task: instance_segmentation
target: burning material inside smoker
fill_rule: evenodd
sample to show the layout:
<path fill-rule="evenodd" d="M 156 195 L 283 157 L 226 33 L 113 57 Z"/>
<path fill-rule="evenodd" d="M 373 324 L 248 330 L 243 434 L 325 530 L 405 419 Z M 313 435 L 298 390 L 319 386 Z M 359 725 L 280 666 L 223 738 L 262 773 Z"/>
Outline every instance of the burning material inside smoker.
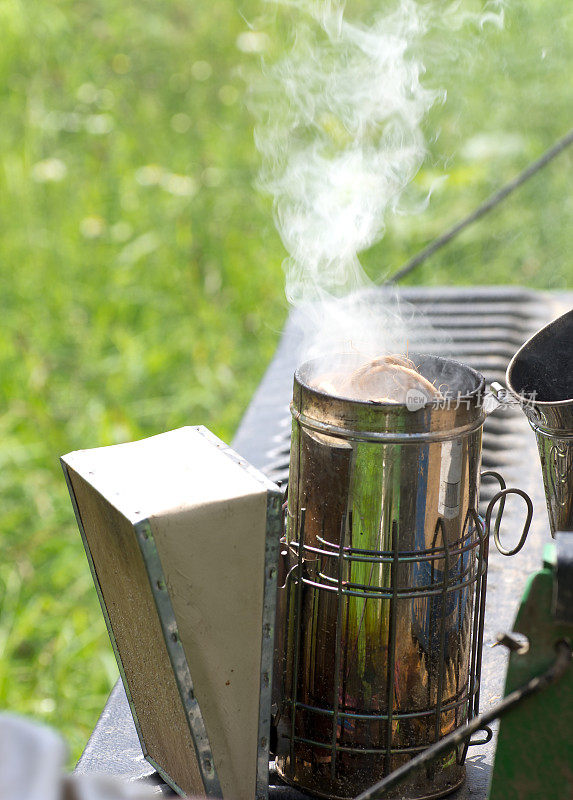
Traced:
<path fill-rule="evenodd" d="M 327 394 L 343 396 L 349 399 L 385 403 L 406 403 L 412 392 L 421 393 L 426 400 L 437 399 L 441 396 L 439 389 L 417 371 L 415 362 L 404 356 L 387 355 L 366 362 L 349 373 L 345 372 L 335 371 L 323 375 L 317 379 L 315 385 L 318 390 Z"/>

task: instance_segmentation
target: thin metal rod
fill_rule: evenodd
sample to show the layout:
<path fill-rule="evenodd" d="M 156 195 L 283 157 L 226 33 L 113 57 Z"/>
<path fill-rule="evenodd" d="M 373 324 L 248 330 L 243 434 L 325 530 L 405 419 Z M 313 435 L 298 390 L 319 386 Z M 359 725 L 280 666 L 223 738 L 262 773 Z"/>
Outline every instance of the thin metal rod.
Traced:
<path fill-rule="evenodd" d="M 434 671 L 435 655 L 431 646 L 431 637 L 432 631 L 429 630 L 428 635 L 428 649 L 427 656 L 428 662 L 427 670 L 428 674 L 427 687 L 427 692 L 428 706 L 432 708 L 433 676 Z M 434 585 L 435 579 L 436 563 L 434 559 L 430 562 L 430 583 Z M 426 619 L 426 623 L 429 629 L 429 623 L 432 615 L 431 606 L 432 601 L 430 601 Z M 433 548 L 435 548 L 436 540 L 436 531 L 434 531 L 434 535 L 432 543 Z"/>
<path fill-rule="evenodd" d="M 356 755 L 373 755 L 380 756 L 386 754 L 386 748 L 376 748 L 352 747 L 337 745 L 336 750 L 339 753 L 348 753 Z M 414 755 L 423 752 L 427 749 L 427 744 L 422 746 L 395 748 L 392 749 L 392 755 L 401 757 L 405 755 Z M 327 743 L 302 737 L 296 737 L 294 741 L 331 751 L 332 747 L 330 742 Z"/>
<path fill-rule="evenodd" d="M 359 563 L 386 563 L 391 564 L 393 560 L 393 551 L 387 550 L 366 550 L 349 547 L 343 547 L 343 557 L 347 560 Z M 400 563 L 413 562 L 432 561 L 437 557 L 441 556 L 441 548 L 435 548 L 422 549 L 414 551 L 400 551 Z M 339 551 L 339 545 L 327 541 L 318 536 L 315 538 L 334 550 L 326 550 L 309 545 L 304 546 L 305 551 L 338 559 Z M 455 556 L 475 547 L 472 534 L 467 533 L 453 543 L 461 545 L 458 549 L 450 549 L 450 555 Z M 289 543 L 294 549 L 298 548 L 298 542 L 294 541 Z M 467 543 L 463 544 L 468 539 Z"/>
<path fill-rule="evenodd" d="M 339 721 L 340 683 L 340 676 L 341 666 L 340 662 L 341 652 L 342 624 L 343 586 L 343 572 L 344 562 L 342 558 L 342 551 L 344 544 L 347 517 L 343 514 L 342 519 L 340 533 L 340 555 L 338 565 L 337 613 L 336 622 L 335 647 L 334 657 L 335 665 L 333 697 L 333 720 L 331 736 L 332 757 L 331 758 L 331 778 L 335 781 L 336 775 L 337 740 Z"/>
<path fill-rule="evenodd" d="M 463 640 L 462 631 L 464 621 L 467 607 L 464 601 L 464 591 L 459 589 L 457 622 L 456 641 L 456 651 L 457 653 L 455 671 L 455 696 L 458 697 L 460 692 L 460 684 L 462 669 L 462 653 L 464 649 L 462 645 Z M 464 572 L 463 558 L 458 558 L 459 570 L 458 580 L 462 580 L 462 576 Z M 454 716 L 455 724 L 459 724 L 457 709 Z M 472 568 L 469 565 L 471 562 L 468 558 L 468 570 Z"/>
<path fill-rule="evenodd" d="M 346 712 L 347 704 L 347 683 L 349 675 L 349 649 L 348 645 L 349 639 L 350 607 L 351 603 L 350 599 L 346 599 L 346 608 L 344 634 L 344 640 L 346 644 L 343 649 L 342 682 L 343 712 Z M 351 548 L 353 543 L 353 511 L 350 509 L 348 523 L 348 534 Z M 347 580 L 351 578 L 351 574 L 352 564 L 350 563 L 347 568 Z M 341 727 L 341 743 L 343 742 L 344 732 L 344 724 Z M 347 717 L 347 714 L 339 712 L 339 716 Z M 319 596 L 319 591 L 315 593 Z M 363 605 L 366 606 L 366 600 Z"/>
<path fill-rule="evenodd" d="M 571 662 L 572 655 L 571 644 L 561 639 L 556 645 L 557 656 L 555 660 L 547 670 L 507 696 L 492 709 L 474 718 L 464 726 L 456 730 L 428 748 L 424 752 L 396 770 L 392 774 L 378 782 L 354 798 L 354 800 L 372 800 L 379 797 L 381 793 L 397 786 L 405 778 L 414 771 L 432 762 L 443 754 L 462 744 L 471 735 L 507 713 L 527 698 L 543 690 L 563 676 Z"/>
<path fill-rule="evenodd" d="M 392 597 L 390 601 L 388 658 L 387 689 L 387 710 L 385 774 L 389 774 L 391 770 L 392 746 L 392 727 L 394 707 L 395 660 L 396 656 L 398 588 L 399 543 L 397 526 L 397 522 L 393 519 L 392 526 L 392 544 L 394 556 L 391 571 Z"/>
<path fill-rule="evenodd" d="M 431 242 L 392 275 L 383 282 L 386 284 L 397 282 L 406 276 L 470 225 L 485 215 L 493 209 L 509 195 L 527 181 L 573 143 L 573 128 L 536 160 L 514 178 L 493 194 L 470 214 Z"/>
<path fill-rule="evenodd" d="M 284 586 L 286 593 L 286 600 L 285 598 L 287 621 L 286 619 L 285 629 L 288 630 L 291 610 L 291 593 L 293 590 L 292 577 L 298 568 L 295 564 L 289 571 L 286 576 Z M 288 661 L 289 647 L 288 638 L 286 635 L 284 638 L 282 658 L 282 684 L 281 697 L 287 699 L 287 694 L 286 690 L 288 675 Z"/>
<path fill-rule="evenodd" d="M 344 711 L 339 711 L 338 716 L 342 719 L 359 720 L 367 722 L 382 722 L 388 719 L 388 714 L 365 714 L 356 712 Z M 408 712 L 393 712 L 393 719 L 398 721 L 407 720 L 415 720 L 435 715 L 435 707 Z M 302 702 L 297 702 L 297 708 L 313 713 L 328 716 L 332 716 L 334 712 L 330 709 L 317 706 L 313 706 Z M 443 705 L 442 712 L 453 711 L 469 701 L 469 694 L 466 693 L 458 699 Z M 285 700 L 285 704 L 290 704 L 291 700 Z"/>
<path fill-rule="evenodd" d="M 480 634 L 481 624 L 482 605 L 481 601 L 483 584 L 482 581 L 485 552 L 485 531 L 477 514 L 473 509 L 468 509 L 468 513 L 467 517 L 468 521 L 472 518 L 479 541 L 479 548 L 478 561 L 476 571 L 476 592 L 474 609 L 470 667 L 470 685 L 469 694 L 471 699 L 468 711 L 468 715 L 470 719 L 476 714 L 478 710 L 474 701 L 474 692 L 479 691 L 479 676 L 476 671 L 477 655 L 482 646 L 482 634 Z"/>
<path fill-rule="evenodd" d="M 293 769 L 294 761 L 294 748 L 296 729 L 297 696 L 298 690 L 301 626 L 301 614 L 303 583 L 302 577 L 303 565 L 304 539 L 305 519 L 306 509 L 302 508 L 300 512 L 299 535 L 298 564 L 296 603 L 296 621 L 294 633 L 294 645 L 292 679 L 291 733 L 290 744 L 290 768 Z"/>
<path fill-rule="evenodd" d="M 441 721 L 446 662 L 445 644 L 446 642 L 446 619 L 448 595 L 448 583 L 450 575 L 450 562 L 447 539 L 443 521 L 440 517 L 436 526 L 436 538 L 439 529 L 441 533 L 444 555 L 442 566 L 443 570 L 442 585 L 441 608 L 440 631 L 439 662 L 435 727 L 435 740 L 437 741 L 440 737 Z"/>
<path fill-rule="evenodd" d="M 486 568 L 482 572 L 480 588 L 479 625 L 477 647 L 477 660 L 476 669 L 477 683 L 473 699 L 474 707 L 473 714 L 479 715 L 479 706 L 481 686 L 482 659 L 483 653 L 483 633 L 485 621 L 486 602 L 487 580 L 488 575 L 487 568 L 489 557 L 489 537 L 486 530 L 484 531 L 483 552 L 483 564 Z"/>
<path fill-rule="evenodd" d="M 321 598 L 319 592 L 312 592 L 312 614 L 311 621 L 310 644 L 310 663 L 315 663 L 316 653 L 318 645 L 317 643 L 318 617 L 318 608 Z M 322 559 L 320 555 L 317 560 L 318 562 L 318 571 L 322 572 Z M 321 529 L 324 536 L 325 522 L 324 517 L 321 522 Z M 308 549 L 305 546 L 303 553 Z"/>
<path fill-rule="evenodd" d="M 374 587 L 366 587 L 370 591 L 356 591 L 344 588 L 341 593 L 346 596 L 361 597 L 371 599 L 385 600 L 392 599 L 393 593 L 386 588 Z M 401 599 L 406 599 L 427 598 L 441 595 L 444 590 L 441 588 L 433 590 L 428 589 L 423 591 L 415 589 L 409 589 L 401 588 L 398 593 Z M 328 592 L 335 593 L 338 591 L 337 586 L 325 584 L 305 578 L 303 580 L 304 585 L 313 587 Z M 448 594 L 455 592 L 468 586 L 475 582 L 475 578 L 470 578 L 459 584 L 449 584 L 447 587 Z"/>
<path fill-rule="evenodd" d="M 478 560 L 476 570 L 476 588 L 474 601 L 473 628 L 471 643 L 471 649 L 469 683 L 469 702 L 467 712 L 468 722 L 479 713 L 479 696 L 481 684 L 481 654 L 483 646 L 483 640 L 485 605 L 485 588 L 484 581 L 487 571 L 488 544 L 486 545 L 487 534 L 479 516 L 474 509 L 468 509 L 466 520 L 470 528 L 472 519 L 479 544 Z M 460 764 L 464 763 L 469 745 L 468 739 L 459 752 L 457 759 Z M 488 742 L 491 737 L 491 732 L 488 728 Z"/>

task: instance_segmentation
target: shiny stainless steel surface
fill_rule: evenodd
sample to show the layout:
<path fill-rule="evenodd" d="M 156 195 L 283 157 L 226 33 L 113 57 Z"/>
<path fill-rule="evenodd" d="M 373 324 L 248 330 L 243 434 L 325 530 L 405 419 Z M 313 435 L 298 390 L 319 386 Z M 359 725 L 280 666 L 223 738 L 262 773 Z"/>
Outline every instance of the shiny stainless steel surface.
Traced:
<path fill-rule="evenodd" d="M 286 781 L 312 793 L 333 797 L 351 797 L 457 726 L 477 711 L 478 642 L 483 621 L 487 540 L 477 515 L 482 428 L 485 417 L 481 402 L 485 380 L 472 368 L 432 356 L 412 356 L 423 375 L 440 385 L 446 375 L 452 401 L 410 412 L 404 405 L 361 402 L 327 395 L 313 388 L 312 364 L 305 364 L 295 373 L 287 532 L 276 634 L 275 697 L 279 711 L 277 768 Z M 464 779 L 463 753 L 449 753 L 430 775 L 418 776 L 408 789 L 408 798 L 437 797 L 455 789 Z"/>
<path fill-rule="evenodd" d="M 573 311 L 569 311 L 539 331 L 524 344 L 515 355 L 508 366 L 506 380 L 510 391 L 522 401 L 522 406 L 536 437 L 540 458 L 551 532 L 573 529 Z"/>

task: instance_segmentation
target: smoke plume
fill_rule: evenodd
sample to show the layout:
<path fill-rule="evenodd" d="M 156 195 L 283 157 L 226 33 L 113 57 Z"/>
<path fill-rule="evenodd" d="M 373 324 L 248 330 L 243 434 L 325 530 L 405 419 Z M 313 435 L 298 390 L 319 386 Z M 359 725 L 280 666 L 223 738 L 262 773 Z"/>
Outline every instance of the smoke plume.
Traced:
<path fill-rule="evenodd" d="M 427 31 L 437 26 L 450 32 L 443 47 L 451 47 L 452 30 L 468 22 L 501 24 L 503 13 L 500 2 L 481 4 L 481 11 L 475 14 L 461 2 L 402 0 L 363 20 L 350 20 L 343 4 L 337 0 L 273 0 L 287 12 L 293 29 L 292 43 L 285 56 L 266 66 L 254 107 L 257 118 L 255 140 L 263 160 L 259 184 L 273 196 L 276 225 L 288 254 L 285 264 L 287 299 L 299 308 L 308 325 L 305 356 L 349 348 L 371 355 L 406 350 L 408 335 L 417 324 L 413 310 L 400 307 L 393 293 L 368 290 L 372 285 L 361 266 L 358 255 L 382 238 L 388 215 L 402 210 L 403 192 L 421 167 L 427 152 L 421 124 L 434 103 L 445 99 L 445 90 L 426 86 L 422 44 Z"/>

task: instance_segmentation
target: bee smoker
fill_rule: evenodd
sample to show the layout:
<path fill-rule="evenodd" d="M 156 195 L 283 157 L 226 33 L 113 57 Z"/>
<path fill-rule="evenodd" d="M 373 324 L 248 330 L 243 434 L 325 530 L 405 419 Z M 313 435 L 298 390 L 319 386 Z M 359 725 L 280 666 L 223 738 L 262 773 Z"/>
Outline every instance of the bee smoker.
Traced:
<path fill-rule="evenodd" d="M 287 782 L 313 794 L 331 798 L 351 798 L 478 713 L 490 520 L 498 500 L 497 533 L 506 494 L 522 491 L 506 488 L 500 476 L 501 489 L 491 501 L 484 521 L 478 516 L 482 431 L 485 418 L 483 377 L 469 367 L 447 359 L 412 355 L 419 373 L 430 382 L 448 387 L 439 400 L 410 411 L 406 404 L 366 402 L 328 394 L 315 388 L 317 364 L 309 361 L 296 371 L 291 409 L 293 420 L 287 517 L 277 604 L 274 687 L 277 770 Z M 445 795 L 464 782 L 466 746 L 448 751 L 426 772 L 402 786 L 399 797 L 427 798 Z M 530 519 L 530 513 L 519 544 L 511 553 L 522 547 Z"/>
<path fill-rule="evenodd" d="M 540 458 L 551 531 L 553 537 L 558 530 L 568 531 L 573 529 L 573 309 L 539 331 L 524 344 L 512 359 L 507 369 L 506 382 L 513 396 L 521 401 L 522 406 L 536 437 Z"/>

